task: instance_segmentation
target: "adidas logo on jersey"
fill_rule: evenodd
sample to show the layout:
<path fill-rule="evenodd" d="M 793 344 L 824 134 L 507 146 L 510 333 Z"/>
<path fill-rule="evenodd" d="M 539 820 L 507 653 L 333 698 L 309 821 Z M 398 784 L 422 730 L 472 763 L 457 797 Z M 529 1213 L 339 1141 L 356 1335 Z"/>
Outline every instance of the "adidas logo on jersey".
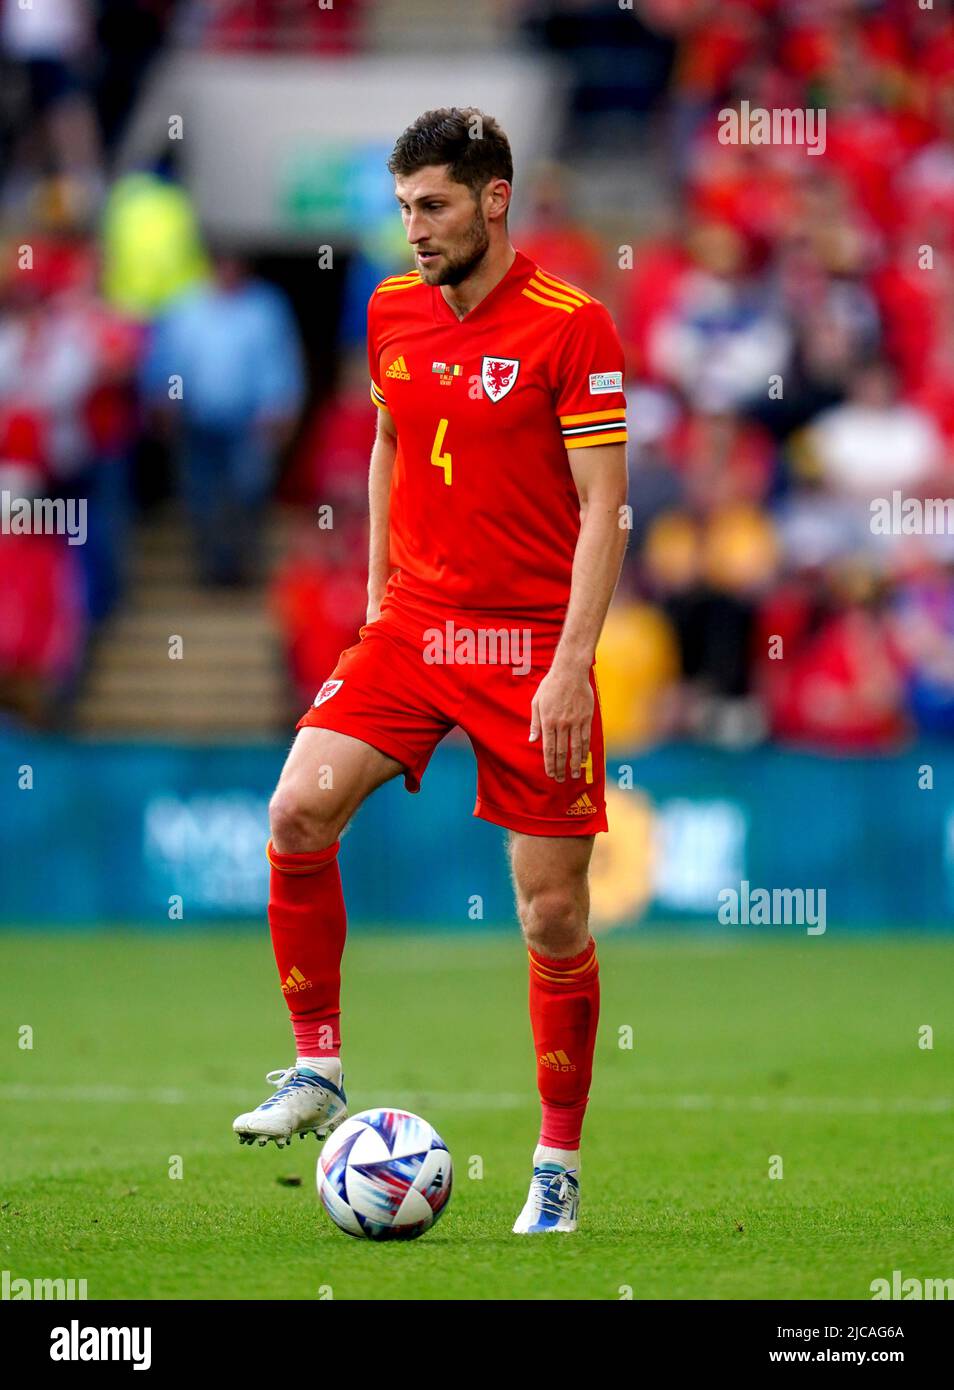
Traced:
<path fill-rule="evenodd" d="M 293 967 L 281 988 L 285 994 L 291 994 L 303 991 L 312 987 L 312 982 L 306 978 L 303 974 L 297 967 Z"/>
<path fill-rule="evenodd" d="M 405 356 L 401 355 L 386 369 L 385 376 L 388 378 L 406 380 L 410 380 L 411 376 L 404 357 Z"/>
<path fill-rule="evenodd" d="M 563 1072 L 571 1072 L 577 1069 L 564 1051 L 558 1050 L 540 1054 L 538 1060 L 539 1064 L 548 1069 Z"/>
<path fill-rule="evenodd" d="M 597 808 L 590 799 L 587 793 L 584 793 L 567 809 L 566 814 L 572 816 L 587 816 L 596 813 Z"/>

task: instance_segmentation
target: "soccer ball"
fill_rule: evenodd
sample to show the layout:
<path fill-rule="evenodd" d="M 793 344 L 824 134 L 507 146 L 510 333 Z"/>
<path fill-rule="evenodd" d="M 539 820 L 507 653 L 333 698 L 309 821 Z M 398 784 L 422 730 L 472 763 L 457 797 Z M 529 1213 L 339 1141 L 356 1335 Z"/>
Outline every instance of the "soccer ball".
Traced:
<path fill-rule="evenodd" d="M 319 1157 L 317 1171 L 318 1194 L 331 1219 L 346 1233 L 375 1240 L 414 1239 L 430 1228 L 438 1219 L 450 1198 L 452 1186 L 452 1160 L 446 1145 L 429 1123 L 408 1111 L 381 1108 L 365 1111 L 345 1121 L 328 1138 Z"/>

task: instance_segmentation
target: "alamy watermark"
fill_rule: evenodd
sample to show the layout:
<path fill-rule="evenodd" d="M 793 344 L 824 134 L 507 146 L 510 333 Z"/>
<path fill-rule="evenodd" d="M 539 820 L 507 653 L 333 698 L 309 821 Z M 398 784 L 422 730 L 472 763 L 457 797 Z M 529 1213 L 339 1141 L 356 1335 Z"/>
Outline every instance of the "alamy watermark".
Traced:
<path fill-rule="evenodd" d="M 954 1300 L 954 1278 L 934 1278 L 902 1277 L 902 1271 L 894 1269 L 889 1280 L 886 1276 L 874 1279 L 869 1286 L 873 1301 L 882 1300 Z"/>
<path fill-rule="evenodd" d="M 900 489 L 894 489 L 890 498 L 877 497 L 870 500 L 870 529 L 873 535 L 945 535 L 954 534 L 954 498 L 904 496 Z"/>
<path fill-rule="evenodd" d="M 822 155 L 826 148 L 826 110 L 822 108 L 772 108 L 752 107 L 747 99 L 741 101 L 738 108 L 724 108 L 718 112 L 719 129 L 718 138 L 721 144 L 746 145 L 803 145 L 809 155 Z"/>
<path fill-rule="evenodd" d="M 18 497 L 4 488 L 0 493 L 0 533 L 7 535 L 46 534 L 66 535 L 68 545 L 84 545 L 87 538 L 87 500 L 83 498 Z"/>
<path fill-rule="evenodd" d="M 527 675 L 531 668 L 531 630 L 527 628 L 519 629 L 497 628 L 469 628 L 456 626 L 452 620 L 447 620 L 442 627 L 429 628 L 423 633 L 424 643 L 423 660 L 430 665 L 457 665 L 488 664 L 511 666 L 514 675 Z"/>
<path fill-rule="evenodd" d="M 11 1270 L 3 1269 L 0 1273 L 0 1301 L 61 1300 L 65 1301 L 86 1300 L 88 1296 L 86 1278 L 31 1278 L 13 1276 Z"/>
<path fill-rule="evenodd" d="M 111 1326 L 104 1327 L 81 1326 L 76 1318 L 67 1326 L 54 1327 L 51 1331 L 50 1359 L 54 1361 L 119 1361 L 132 1363 L 134 1370 L 148 1370 L 151 1366 L 151 1327 Z"/>
<path fill-rule="evenodd" d="M 739 889 L 727 888 L 718 891 L 719 904 L 718 919 L 722 925 L 804 925 L 809 935 L 825 934 L 826 928 L 826 889 L 781 889 L 751 888 L 749 880 L 742 880 Z"/>

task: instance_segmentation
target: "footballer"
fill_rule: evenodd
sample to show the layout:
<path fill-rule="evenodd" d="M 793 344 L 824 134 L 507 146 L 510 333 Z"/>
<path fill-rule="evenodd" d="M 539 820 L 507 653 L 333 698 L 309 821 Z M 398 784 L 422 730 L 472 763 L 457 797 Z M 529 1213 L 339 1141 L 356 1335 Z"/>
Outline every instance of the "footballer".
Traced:
<path fill-rule="evenodd" d="M 416 793 L 436 744 L 456 725 L 468 734 L 478 763 L 475 815 L 506 829 L 518 913 L 529 957 L 529 1010 L 542 1115 L 527 1201 L 512 1230 L 520 1235 L 578 1228 L 581 1135 L 590 1086 L 599 1008 L 599 974 L 595 942 L 588 931 L 588 871 L 595 834 L 606 830 L 604 749 L 593 658 L 621 565 L 627 532 L 620 519 L 627 492 L 622 350 L 609 313 L 593 296 L 549 273 L 512 246 L 507 228 L 513 173 L 509 141 L 497 121 L 471 107 L 427 111 L 399 137 L 388 163 L 416 268 L 383 280 L 369 300 L 367 333 L 371 399 L 378 413 L 369 471 L 370 541 L 367 618 L 356 645 L 346 649 L 302 720 L 270 806 L 270 933 L 297 1046 L 295 1065 L 267 1075 L 276 1092 L 233 1123 L 242 1143 L 288 1142 L 294 1134 L 328 1135 L 347 1115 L 340 1056 L 340 972 L 347 918 L 337 859 L 341 832 L 367 796 L 397 775 Z M 464 634 L 484 659 L 434 659 L 435 634 Z M 521 661 L 489 660 L 481 635 L 521 634 Z"/>

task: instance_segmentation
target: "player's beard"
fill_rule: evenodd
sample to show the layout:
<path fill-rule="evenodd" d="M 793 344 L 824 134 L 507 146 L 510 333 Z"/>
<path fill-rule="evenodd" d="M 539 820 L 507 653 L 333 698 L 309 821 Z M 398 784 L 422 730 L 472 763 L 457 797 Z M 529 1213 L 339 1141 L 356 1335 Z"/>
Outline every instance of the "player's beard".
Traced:
<path fill-rule="evenodd" d="M 420 269 L 422 278 L 429 285 L 458 286 L 478 268 L 489 248 L 489 237 L 481 209 L 477 207 L 471 222 L 453 251 L 444 251 L 443 258 L 445 263 L 443 269 L 428 272 L 427 268 Z"/>

